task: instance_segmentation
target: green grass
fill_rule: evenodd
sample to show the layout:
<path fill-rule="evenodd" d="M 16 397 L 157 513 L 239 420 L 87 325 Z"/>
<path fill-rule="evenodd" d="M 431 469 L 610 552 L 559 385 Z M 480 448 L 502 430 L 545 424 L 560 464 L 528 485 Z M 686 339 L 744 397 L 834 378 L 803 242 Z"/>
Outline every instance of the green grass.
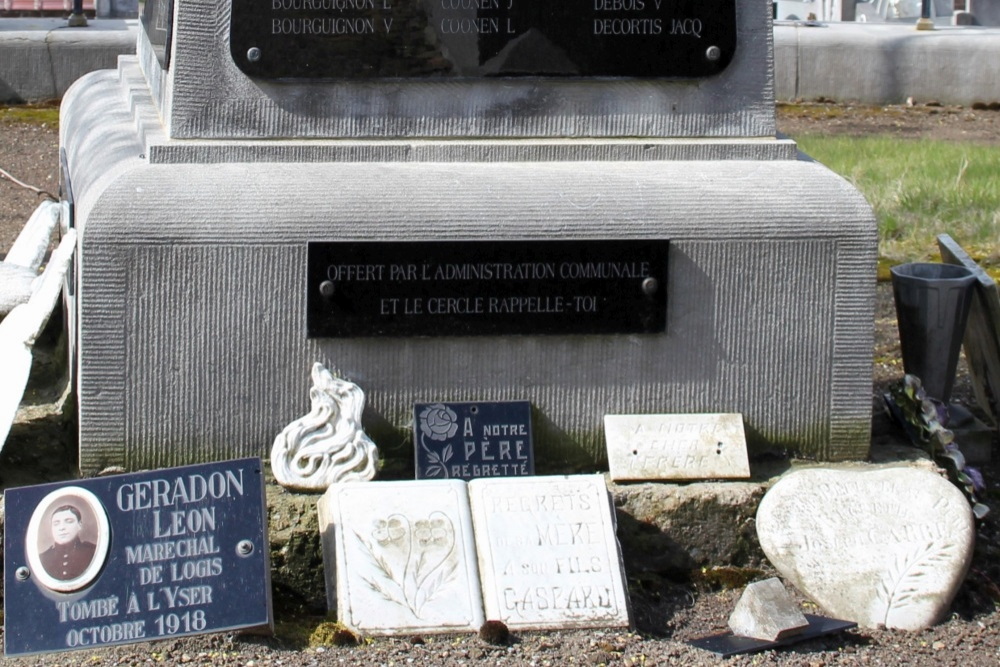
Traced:
<path fill-rule="evenodd" d="M 880 255 L 890 262 L 936 259 L 937 254 L 936 234 L 948 233 L 996 276 L 1000 271 L 1000 151 L 996 146 L 924 140 L 904 140 L 884 135 L 864 137 L 802 135 L 795 138 L 801 150 L 843 176 L 860 190 L 872 206 L 878 220 Z"/>
<path fill-rule="evenodd" d="M 35 124 L 57 125 L 59 120 L 59 104 L 42 104 L 40 105 L 27 105 L 0 107 L 0 122 L 9 122 Z"/>

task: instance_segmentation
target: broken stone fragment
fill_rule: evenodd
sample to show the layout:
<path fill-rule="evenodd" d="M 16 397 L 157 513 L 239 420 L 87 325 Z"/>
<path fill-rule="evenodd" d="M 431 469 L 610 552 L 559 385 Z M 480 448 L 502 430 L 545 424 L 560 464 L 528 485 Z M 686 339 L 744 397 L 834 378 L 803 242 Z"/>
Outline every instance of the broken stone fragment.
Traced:
<path fill-rule="evenodd" d="M 777 577 L 765 580 L 752 583 L 747 586 L 729 619 L 729 626 L 735 635 L 769 641 L 776 641 L 802 633 L 810 624 Z"/>

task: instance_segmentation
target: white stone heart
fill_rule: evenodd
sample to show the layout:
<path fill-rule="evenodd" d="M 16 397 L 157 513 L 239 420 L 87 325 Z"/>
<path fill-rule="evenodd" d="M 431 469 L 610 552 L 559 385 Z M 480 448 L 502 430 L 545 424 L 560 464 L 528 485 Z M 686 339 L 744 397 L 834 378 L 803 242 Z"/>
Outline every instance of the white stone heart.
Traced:
<path fill-rule="evenodd" d="M 784 475 L 768 492 L 759 505 L 756 522 L 759 540 L 765 553 L 780 574 L 834 617 L 853 621 L 862 626 L 918 630 L 934 624 L 947 612 L 971 562 L 975 536 L 973 517 L 967 500 L 952 483 L 931 471 L 906 467 L 856 471 L 821 468 L 801 470 Z"/>

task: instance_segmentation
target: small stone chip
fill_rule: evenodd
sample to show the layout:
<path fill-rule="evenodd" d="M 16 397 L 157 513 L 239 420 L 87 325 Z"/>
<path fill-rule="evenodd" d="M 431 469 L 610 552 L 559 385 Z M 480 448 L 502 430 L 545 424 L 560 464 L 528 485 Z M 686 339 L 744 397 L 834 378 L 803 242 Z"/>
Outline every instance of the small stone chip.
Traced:
<path fill-rule="evenodd" d="M 770 578 L 747 586 L 729 619 L 729 626 L 735 635 L 769 641 L 776 641 L 802 632 L 810 625 L 778 578 Z"/>

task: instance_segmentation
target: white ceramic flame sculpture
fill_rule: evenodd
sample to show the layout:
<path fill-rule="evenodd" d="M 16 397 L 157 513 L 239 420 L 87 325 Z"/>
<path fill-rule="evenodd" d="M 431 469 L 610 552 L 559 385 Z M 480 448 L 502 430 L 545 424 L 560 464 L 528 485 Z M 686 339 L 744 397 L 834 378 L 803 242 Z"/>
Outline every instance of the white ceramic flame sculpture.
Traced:
<path fill-rule="evenodd" d="M 290 423 L 277 437 L 271 451 L 272 470 L 278 482 L 288 488 L 303 491 L 325 491 L 332 483 L 371 480 L 375 476 L 378 460 L 378 449 L 363 431 L 361 419 L 365 399 L 363 391 L 355 384 L 335 377 L 320 363 L 314 363 L 311 374 L 313 385 L 310 391 L 311 409 L 308 414 Z"/>

